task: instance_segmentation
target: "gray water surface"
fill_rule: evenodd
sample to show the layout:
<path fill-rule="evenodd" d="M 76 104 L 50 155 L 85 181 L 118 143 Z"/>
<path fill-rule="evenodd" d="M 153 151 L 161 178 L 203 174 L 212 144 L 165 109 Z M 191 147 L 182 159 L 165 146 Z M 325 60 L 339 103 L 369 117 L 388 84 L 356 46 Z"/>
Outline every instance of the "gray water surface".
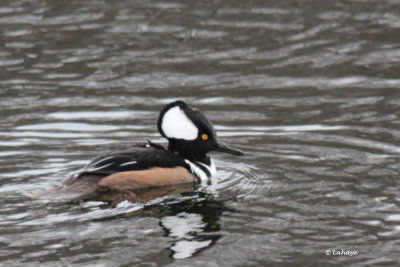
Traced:
<path fill-rule="evenodd" d="M 396 1 L 103 1 L 3 0 L 0 5 L 0 261 L 3 266 L 269 266 L 285 265 L 308 266 L 347 265 L 394 266 L 400 264 L 400 91 L 400 4 Z M 157 114 L 165 104 L 177 99 L 182 99 L 205 112 L 214 124 L 221 139 L 246 153 L 244 157 L 211 153 L 219 171 L 209 185 L 139 203 L 123 201 L 115 205 L 99 200 L 76 201 L 36 199 L 31 197 L 35 191 L 60 185 L 69 174 L 79 169 L 96 155 L 147 140 L 166 145 L 156 129 Z"/>

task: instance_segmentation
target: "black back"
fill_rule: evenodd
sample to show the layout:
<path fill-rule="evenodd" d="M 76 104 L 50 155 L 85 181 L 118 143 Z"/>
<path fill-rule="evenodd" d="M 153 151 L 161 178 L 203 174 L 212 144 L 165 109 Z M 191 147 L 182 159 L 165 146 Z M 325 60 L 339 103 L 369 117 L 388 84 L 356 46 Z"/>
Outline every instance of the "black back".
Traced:
<path fill-rule="evenodd" d="M 112 152 L 99 156 L 90 162 L 81 170 L 75 175 L 75 179 L 85 175 L 107 176 L 119 172 L 140 170 L 144 170 L 156 167 L 172 168 L 173 167 L 180 166 L 190 170 L 188 165 L 185 163 L 184 159 L 158 145 L 150 143 L 145 143 L 143 144 L 137 144 L 131 147 L 125 149 Z"/>

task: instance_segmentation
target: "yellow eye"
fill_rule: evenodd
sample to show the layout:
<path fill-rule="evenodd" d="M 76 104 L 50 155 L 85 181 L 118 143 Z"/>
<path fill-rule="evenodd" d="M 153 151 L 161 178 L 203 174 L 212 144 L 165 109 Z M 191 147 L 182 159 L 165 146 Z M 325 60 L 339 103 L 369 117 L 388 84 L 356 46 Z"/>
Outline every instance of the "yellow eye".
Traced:
<path fill-rule="evenodd" d="M 208 140 L 208 138 L 209 138 L 207 134 L 203 134 L 202 137 L 203 140 Z"/>

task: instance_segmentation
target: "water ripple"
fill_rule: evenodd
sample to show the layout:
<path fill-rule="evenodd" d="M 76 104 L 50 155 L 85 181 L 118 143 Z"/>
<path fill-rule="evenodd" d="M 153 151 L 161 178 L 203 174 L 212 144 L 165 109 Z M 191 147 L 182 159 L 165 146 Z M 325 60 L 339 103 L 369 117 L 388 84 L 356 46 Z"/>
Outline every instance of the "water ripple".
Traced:
<path fill-rule="evenodd" d="M 264 266 L 287 265 L 398 265 L 400 167 L 398 69 L 400 59 L 398 2 L 394 1 L 312 1 L 305 3 L 261 1 L 249 3 L 222 0 L 217 2 L 137 1 L 63 1 L 3 1 L 0 5 L 0 24 L 3 44 L 0 48 L 1 77 L 0 82 L 0 206 L 2 233 L 0 254 L 3 265 L 72 265 L 174 265 L 179 258 L 193 266 L 246 265 Z M 225 142 L 245 152 L 246 156 L 237 158 L 227 154 L 211 153 L 219 171 L 209 185 L 139 203 L 122 201 L 111 203 L 103 199 L 67 202 L 36 200 L 29 197 L 33 191 L 59 185 L 67 176 L 98 154 L 148 139 L 167 145 L 157 132 L 156 121 L 162 105 L 181 98 L 203 110 L 216 126 L 219 137 Z M 357 256 L 326 256 L 323 251 L 341 248 L 360 252 Z"/>

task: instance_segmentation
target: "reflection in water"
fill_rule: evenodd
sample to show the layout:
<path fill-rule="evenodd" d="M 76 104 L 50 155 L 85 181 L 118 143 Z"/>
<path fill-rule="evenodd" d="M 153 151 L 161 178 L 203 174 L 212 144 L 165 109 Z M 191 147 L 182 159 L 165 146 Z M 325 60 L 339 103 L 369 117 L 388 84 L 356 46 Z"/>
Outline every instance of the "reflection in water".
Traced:
<path fill-rule="evenodd" d="M 221 201 L 204 200 L 188 205 L 180 206 L 174 205 L 171 208 L 171 215 L 165 216 L 160 220 L 160 224 L 166 232 L 166 235 L 170 237 L 172 244 L 170 248 L 172 252 L 172 258 L 179 259 L 187 258 L 200 251 L 211 246 L 221 237 L 219 220 L 222 212 L 227 210 Z"/>
<path fill-rule="evenodd" d="M 138 210 L 119 214 L 114 216 L 102 217 L 95 219 L 95 221 L 113 221 L 123 218 L 131 219 L 131 217 L 142 216 L 147 216 L 159 218 L 159 224 L 165 232 L 165 234 L 169 239 L 171 244 L 169 248 L 172 252 L 171 257 L 175 259 L 181 259 L 190 257 L 196 253 L 213 245 L 222 235 L 219 221 L 223 212 L 232 210 L 224 206 L 224 202 L 215 200 L 213 195 L 193 190 L 193 186 L 190 188 L 186 186 L 187 193 L 180 192 L 182 195 L 176 195 L 166 200 L 154 204 L 146 203 Z M 107 200 L 110 204 L 102 205 L 103 209 L 109 209 L 113 207 L 118 207 L 121 202 L 123 207 L 127 196 L 124 194 L 118 193 L 99 196 L 85 201 L 90 201 Z M 141 192 L 141 198 L 146 197 L 148 201 L 155 196 L 151 189 L 146 189 Z M 168 195 L 176 194 L 180 191 L 184 191 L 182 187 L 174 191 L 170 187 Z M 157 188 L 157 192 L 163 191 L 161 188 Z"/>
<path fill-rule="evenodd" d="M 145 203 L 153 200 L 159 198 L 171 195 L 182 194 L 180 193 L 190 192 L 194 190 L 196 185 L 195 183 L 183 183 L 181 184 L 176 184 L 172 185 L 149 188 L 138 189 L 129 191 L 115 191 L 99 193 L 94 193 L 90 196 L 84 197 L 86 200 L 103 201 L 108 202 L 107 207 L 111 208 L 116 206 L 120 203 L 124 201 L 128 201 L 134 203 Z"/>

